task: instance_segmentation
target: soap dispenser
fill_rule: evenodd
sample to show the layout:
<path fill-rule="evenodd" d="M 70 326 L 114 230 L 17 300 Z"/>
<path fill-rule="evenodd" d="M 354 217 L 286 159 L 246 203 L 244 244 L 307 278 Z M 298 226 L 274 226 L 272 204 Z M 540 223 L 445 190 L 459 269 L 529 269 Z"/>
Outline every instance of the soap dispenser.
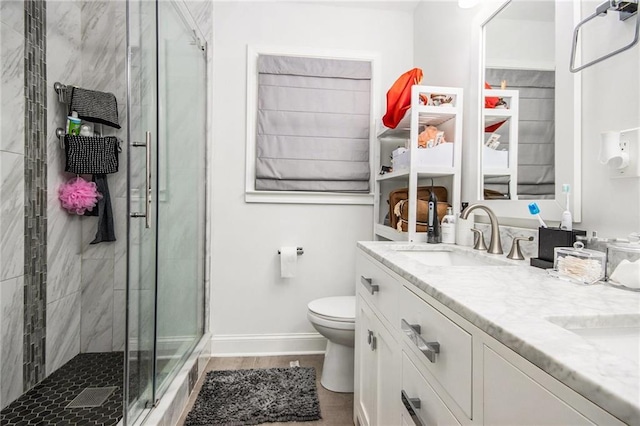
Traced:
<path fill-rule="evenodd" d="M 435 194 L 434 189 L 433 178 L 432 182 L 430 194 L 428 201 L 428 218 L 427 239 L 427 243 L 441 243 L 441 233 L 437 210 L 437 197 Z"/>

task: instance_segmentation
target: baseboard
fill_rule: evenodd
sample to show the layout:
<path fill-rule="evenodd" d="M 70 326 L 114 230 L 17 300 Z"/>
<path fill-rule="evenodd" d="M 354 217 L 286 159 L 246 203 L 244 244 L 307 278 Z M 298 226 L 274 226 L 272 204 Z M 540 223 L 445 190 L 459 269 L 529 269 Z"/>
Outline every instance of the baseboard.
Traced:
<path fill-rule="evenodd" d="M 325 352 L 326 346 L 326 339 L 318 333 L 293 333 L 289 334 L 272 334 L 250 335 L 221 335 L 213 336 L 211 342 L 212 356 L 224 357 L 237 356 L 263 356 L 292 355 L 321 354 Z"/>

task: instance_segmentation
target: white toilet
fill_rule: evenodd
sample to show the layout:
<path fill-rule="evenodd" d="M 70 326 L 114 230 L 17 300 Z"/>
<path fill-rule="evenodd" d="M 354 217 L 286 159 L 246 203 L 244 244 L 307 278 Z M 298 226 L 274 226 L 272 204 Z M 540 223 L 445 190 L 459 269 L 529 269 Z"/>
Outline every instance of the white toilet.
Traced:
<path fill-rule="evenodd" d="M 328 340 L 321 379 L 322 386 L 331 391 L 338 392 L 353 392 L 354 386 L 354 351 L 355 329 L 355 296 L 346 296 L 342 297 L 330 297 L 314 300 L 309 303 L 307 317 L 316 330 Z"/>

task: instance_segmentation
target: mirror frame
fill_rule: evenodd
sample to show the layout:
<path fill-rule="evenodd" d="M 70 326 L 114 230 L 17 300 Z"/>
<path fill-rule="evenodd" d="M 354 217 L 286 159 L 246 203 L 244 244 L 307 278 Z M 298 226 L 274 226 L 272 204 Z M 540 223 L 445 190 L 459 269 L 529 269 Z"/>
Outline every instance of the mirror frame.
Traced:
<path fill-rule="evenodd" d="M 572 19 L 572 25 L 563 28 L 556 24 L 556 98 L 559 89 L 564 91 L 559 103 L 556 99 L 555 113 L 556 130 L 555 157 L 555 200 L 483 200 L 482 157 L 482 141 L 484 137 L 482 118 L 482 104 L 484 96 L 485 69 L 484 65 L 485 49 L 485 25 L 514 0 L 499 0 L 485 3 L 474 19 L 472 37 L 477 47 L 471 51 L 471 91 L 473 95 L 470 100 L 474 114 L 470 114 L 473 133 L 474 167 L 469 167 L 468 171 L 473 173 L 476 183 L 472 199 L 489 207 L 501 218 L 534 219 L 529 212 L 528 204 L 535 201 L 540 208 L 542 217 L 547 221 L 560 221 L 565 202 L 561 186 L 566 183 L 571 184 L 570 197 L 570 207 L 574 224 L 581 221 L 581 123 L 581 77 L 579 73 L 570 73 L 569 66 L 573 29 L 580 20 L 580 0 L 563 1 L 556 0 L 556 16 L 559 9 Z M 561 144 L 556 141 L 571 140 L 569 144 Z M 557 123 L 564 123 L 560 127 Z"/>

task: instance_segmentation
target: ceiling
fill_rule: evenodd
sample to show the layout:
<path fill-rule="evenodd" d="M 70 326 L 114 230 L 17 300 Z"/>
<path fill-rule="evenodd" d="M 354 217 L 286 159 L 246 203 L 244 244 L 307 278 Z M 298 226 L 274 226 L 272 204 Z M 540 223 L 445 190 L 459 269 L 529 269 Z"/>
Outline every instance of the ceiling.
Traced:
<path fill-rule="evenodd" d="M 350 0 L 346 1 L 326 0 L 309 0 L 310 3 L 329 4 L 333 6 L 353 7 L 377 9 L 413 12 L 421 0 Z"/>
<path fill-rule="evenodd" d="M 536 21 L 555 22 L 555 1 L 549 1 L 539 0 L 535 1 L 523 1 L 513 1 L 495 17 L 498 19 L 525 20 Z"/>

